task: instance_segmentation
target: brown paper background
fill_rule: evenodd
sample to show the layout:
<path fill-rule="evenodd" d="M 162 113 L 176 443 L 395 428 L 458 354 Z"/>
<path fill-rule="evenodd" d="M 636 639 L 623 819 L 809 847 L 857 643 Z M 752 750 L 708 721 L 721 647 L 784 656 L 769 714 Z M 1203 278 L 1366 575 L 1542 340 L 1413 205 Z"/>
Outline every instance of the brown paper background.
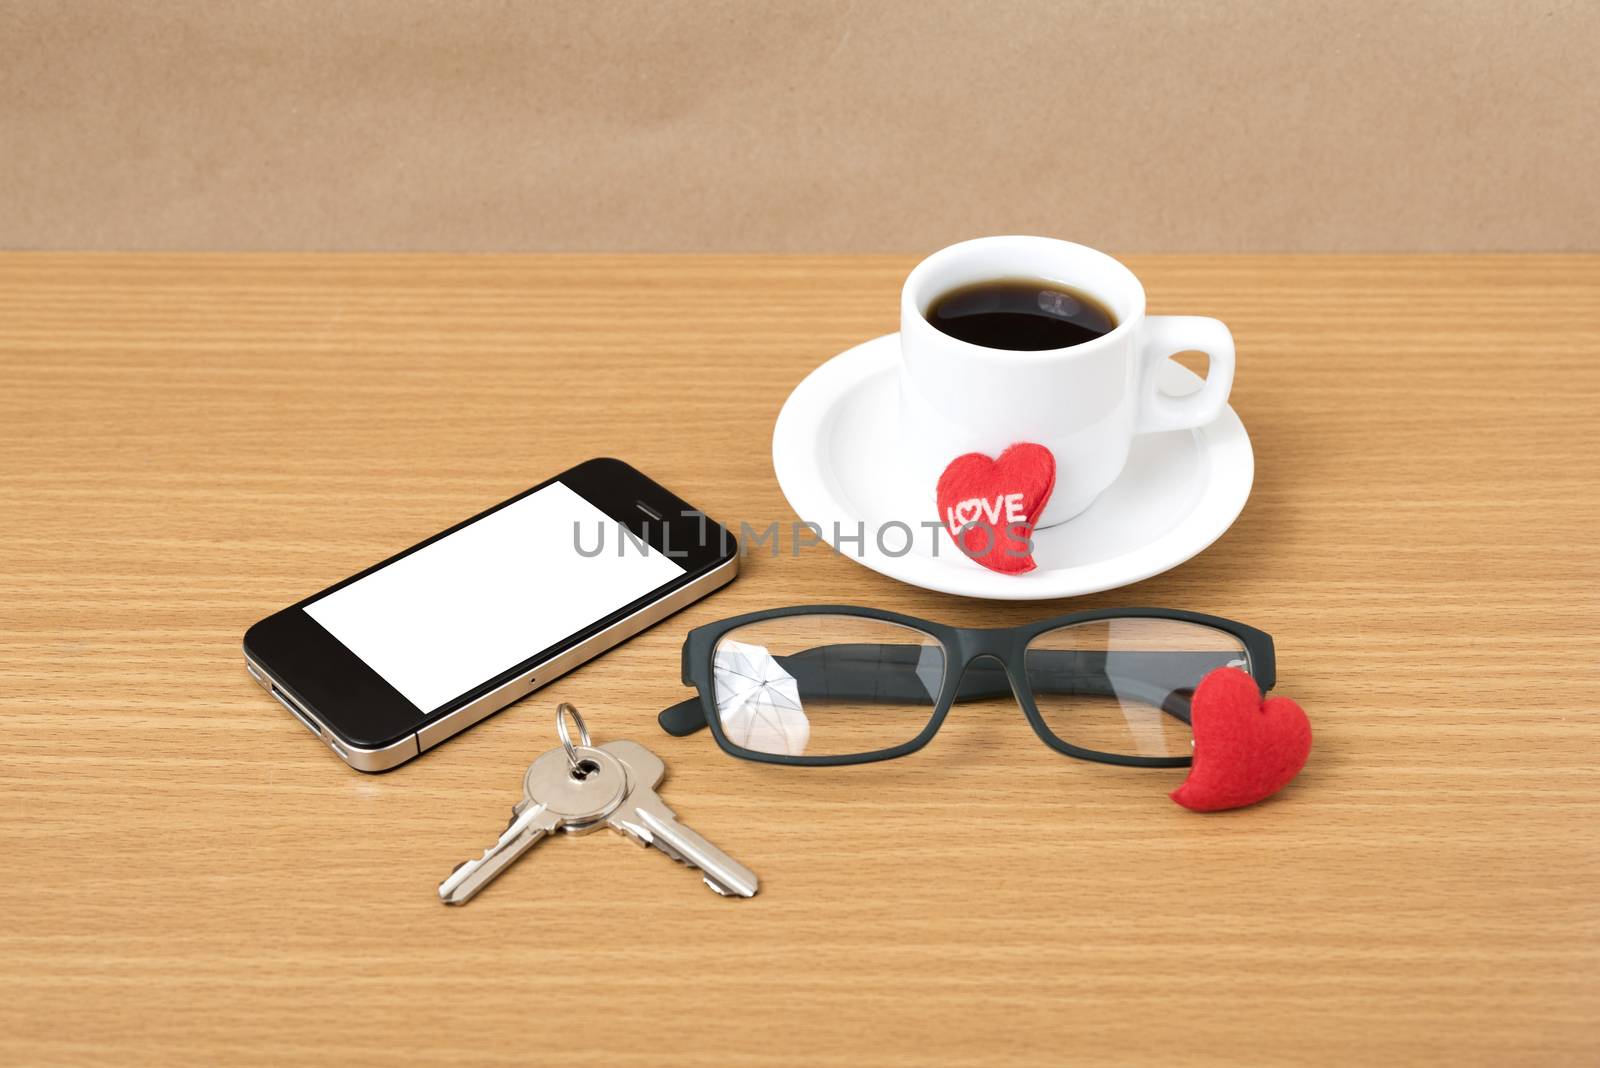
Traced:
<path fill-rule="evenodd" d="M 246 3 L 0 0 L 0 248 L 916 250 L 987 232 L 1039 232 L 1123 250 L 1286 250 L 1593 249 L 1600 246 L 1599 4 L 1508 0 L 1289 2 L 982 2 L 520 3 L 483 0 L 274 0 Z"/>

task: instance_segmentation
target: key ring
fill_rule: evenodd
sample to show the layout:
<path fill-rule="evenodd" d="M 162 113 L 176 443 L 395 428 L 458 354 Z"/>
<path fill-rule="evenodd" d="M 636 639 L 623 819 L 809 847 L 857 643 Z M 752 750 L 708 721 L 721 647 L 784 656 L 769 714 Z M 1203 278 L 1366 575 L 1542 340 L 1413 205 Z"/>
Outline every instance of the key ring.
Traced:
<path fill-rule="evenodd" d="M 580 745 L 585 748 L 592 748 L 590 736 L 585 723 L 577 708 L 569 703 L 564 702 L 558 705 L 556 721 L 558 735 L 573 771 L 577 771 L 580 766 L 580 759 L 570 738 L 567 725 L 567 716 L 570 715 L 578 730 Z"/>

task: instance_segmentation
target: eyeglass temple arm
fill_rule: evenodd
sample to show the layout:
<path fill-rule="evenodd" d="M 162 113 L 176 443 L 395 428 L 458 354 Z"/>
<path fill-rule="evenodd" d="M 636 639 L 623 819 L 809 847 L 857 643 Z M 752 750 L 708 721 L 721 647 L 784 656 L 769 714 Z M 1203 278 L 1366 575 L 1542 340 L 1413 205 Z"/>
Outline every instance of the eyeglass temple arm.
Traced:
<path fill-rule="evenodd" d="M 1034 693 L 1137 698 L 1187 723 L 1193 686 L 1210 671 L 1238 658 L 1233 652 L 1119 651 L 1115 653 L 1061 650 L 1036 650 L 1027 655 L 1029 681 Z M 795 679 L 801 692 L 813 700 L 846 699 L 917 705 L 933 703 L 928 687 L 917 671 L 926 646 L 855 644 L 822 647 L 774 659 Z M 990 660 L 972 665 L 964 674 L 955 697 L 957 702 L 1013 695 L 1006 669 Z M 699 696 L 671 706 L 658 716 L 659 725 L 668 733 L 683 737 L 707 726 Z M 1107 670 L 1110 656 L 1115 656 L 1115 670 Z"/>

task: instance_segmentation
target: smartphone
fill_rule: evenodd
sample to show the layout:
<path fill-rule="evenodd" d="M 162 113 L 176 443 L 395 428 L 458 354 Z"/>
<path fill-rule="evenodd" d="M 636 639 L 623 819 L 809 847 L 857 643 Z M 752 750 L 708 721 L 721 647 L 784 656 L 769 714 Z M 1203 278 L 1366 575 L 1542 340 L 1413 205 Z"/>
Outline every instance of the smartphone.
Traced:
<path fill-rule="evenodd" d="M 243 637 L 249 674 L 350 767 L 371 773 L 394 768 L 731 581 L 738 570 L 738 545 L 723 528 L 628 464 L 603 457 L 585 462 L 255 624 Z"/>

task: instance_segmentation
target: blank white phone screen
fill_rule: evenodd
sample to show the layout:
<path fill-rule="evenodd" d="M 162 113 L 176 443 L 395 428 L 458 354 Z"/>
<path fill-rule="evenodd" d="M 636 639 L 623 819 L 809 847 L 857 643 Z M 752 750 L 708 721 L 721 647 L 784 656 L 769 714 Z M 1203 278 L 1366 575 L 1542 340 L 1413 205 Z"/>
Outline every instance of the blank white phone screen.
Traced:
<path fill-rule="evenodd" d="M 619 554 L 619 525 L 564 484 L 556 482 L 307 605 L 305 611 L 420 710 L 430 712 L 616 610 L 685 574 L 683 566 L 631 538 Z M 593 552 L 604 530 L 604 550 L 589 557 L 579 552 L 575 523 L 585 552 Z"/>

